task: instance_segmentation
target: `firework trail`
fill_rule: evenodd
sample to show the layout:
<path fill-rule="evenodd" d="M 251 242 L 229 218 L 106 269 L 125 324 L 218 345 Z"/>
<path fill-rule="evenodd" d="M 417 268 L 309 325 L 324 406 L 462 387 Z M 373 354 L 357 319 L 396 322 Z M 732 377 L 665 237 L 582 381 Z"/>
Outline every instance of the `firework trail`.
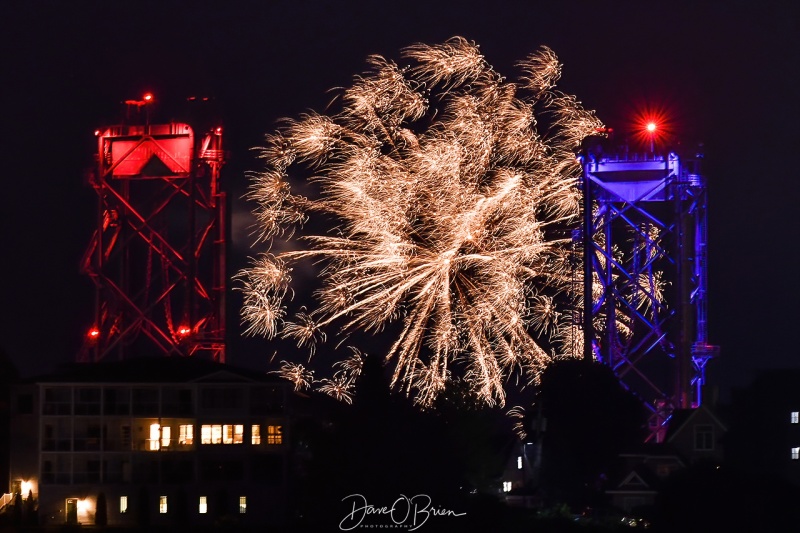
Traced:
<path fill-rule="evenodd" d="M 522 74 L 516 84 L 508 81 L 490 67 L 475 44 L 457 36 L 440 45 L 417 44 L 402 51 L 412 65 L 403 68 L 377 55 L 368 59 L 369 69 L 340 94 L 337 111 L 329 116 L 312 112 L 287 122 L 258 149 L 266 170 L 253 175 L 248 197 L 256 203 L 256 239 L 274 246 L 280 238 L 297 244 L 280 253 L 263 254 L 237 276 L 244 296 L 242 314 L 249 334 L 296 339 L 297 345 L 311 350 L 333 330 L 338 335 L 394 331 L 384 362 L 392 369 L 392 385 L 428 406 L 454 377 L 466 380 L 479 398 L 487 404 L 503 404 L 509 378 L 523 385 L 533 382 L 555 354 L 551 341 L 573 334 L 562 332 L 566 314 L 558 310 L 557 296 L 569 293 L 574 277 L 569 258 L 572 242 L 567 229 L 579 220 L 581 167 L 575 158 L 580 142 L 603 125 L 573 97 L 554 90 L 562 68 L 552 50 L 543 48 L 519 63 Z M 292 265 L 309 260 L 319 267 L 316 307 L 290 314 Z M 316 381 L 322 391 L 349 401 L 354 374 L 341 370 L 331 379 Z M 306 371 L 286 363 L 283 371 L 297 384 L 308 386 Z M 315 194 L 295 194 L 291 187 L 304 175 L 303 189 Z M 327 232 L 305 232 L 313 224 L 328 224 Z"/>

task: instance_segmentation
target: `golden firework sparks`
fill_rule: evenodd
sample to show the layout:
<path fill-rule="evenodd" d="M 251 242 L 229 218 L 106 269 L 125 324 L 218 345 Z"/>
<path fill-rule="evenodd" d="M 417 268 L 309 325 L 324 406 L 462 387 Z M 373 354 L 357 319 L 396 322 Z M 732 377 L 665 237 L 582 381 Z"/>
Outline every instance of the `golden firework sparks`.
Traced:
<path fill-rule="evenodd" d="M 257 239 L 272 242 L 280 237 L 305 243 L 274 255 L 265 254 L 239 275 L 245 302 L 242 313 L 250 334 L 291 337 L 312 350 L 331 328 L 337 333 L 382 332 L 392 322 L 399 323 L 384 361 L 392 368 L 392 384 L 429 406 L 454 376 L 462 377 L 485 404 L 504 403 L 507 379 L 513 374 L 525 384 L 535 381 L 552 356 L 541 346 L 545 336 L 564 334 L 557 327 L 563 320 L 553 295 L 569 291 L 572 277 L 568 257 L 571 241 L 565 229 L 579 220 L 580 193 L 576 185 L 582 171 L 575 154 L 582 139 L 602 126 L 592 112 L 584 110 L 575 98 L 553 90 L 562 68 L 552 50 L 544 48 L 521 62 L 521 83 L 511 83 L 494 71 L 475 44 L 459 37 L 438 45 L 413 45 L 402 53 L 413 65 L 404 69 L 377 55 L 368 59 L 370 69 L 342 92 L 341 109 L 329 117 L 311 112 L 287 123 L 258 151 L 267 168 L 253 178 L 249 196 L 256 204 Z M 285 302 L 290 286 L 289 267 L 308 258 L 318 266 L 317 306 L 285 321 Z M 333 380 L 320 380 L 322 391 L 348 400 L 353 377 L 338 373 Z M 291 184 L 306 168 L 311 172 L 304 189 L 316 188 L 311 198 L 293 194 Z M 297 385 L 309 382 L 298 368 L 284 363 L 280 371 Z M 331 231 L 314 233 L 307 231 L 315 217 Z M 540 132 L 537 114 L 547 128 Z"/>

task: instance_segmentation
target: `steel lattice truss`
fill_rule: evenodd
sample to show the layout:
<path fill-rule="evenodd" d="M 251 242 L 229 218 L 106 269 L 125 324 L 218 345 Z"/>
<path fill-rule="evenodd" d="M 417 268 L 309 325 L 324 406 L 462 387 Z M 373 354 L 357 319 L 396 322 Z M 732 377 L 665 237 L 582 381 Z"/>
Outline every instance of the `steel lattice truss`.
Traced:
<path fill-rule="evenodd" d="M 593 356 L 611 367 L 624 385 L 638 395 L 652 412 L 650 438 L 661 439 L 673 409 L 696 407 L 701 403 L 706 364 L 719 350 L 708 343 L 706 323 L 706 188 L 702 176 L 682 167 L 680 159 L 673 153 L 666 157 L 649 155 L 634 157 L 591 157 L 584 163 L 584 188 L 593 214 L 584 221 L 584 248 L 590 249 L 584 265 L 584 279 L 591 279 L 591 298 L 585 298 L 585 312 L 590 318 L 585 324 Z"/>
<path fill-rule="evenodd" d="M 96 318 L 78 358 L 82 361 L 99 361 L 114 353 L 120 358 L 130 355 L 194 355 L 203 350 L 213 360 L 225 362 L 225 194 L 219 190 L 219 173 L 224 160 L 221 144 L 221 129 L 212 130 L 196 147 L 193 130 L 186 124 L 173 123 L 164 125 L 116 126 L 98 134 L 98 167 L 90 182 L 98 196 L 98 222 L 82 262 L 82 269 L 93 280 L 96 290 Z"/>

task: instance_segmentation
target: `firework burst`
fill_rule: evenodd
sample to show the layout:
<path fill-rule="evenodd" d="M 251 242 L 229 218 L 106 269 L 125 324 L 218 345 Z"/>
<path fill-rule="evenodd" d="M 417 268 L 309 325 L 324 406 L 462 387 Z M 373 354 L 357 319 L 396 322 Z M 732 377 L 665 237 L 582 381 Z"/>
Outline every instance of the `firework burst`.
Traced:
<path fill-rule="evenodd" d="M 329 116 L 311 113 L 287 122 L 259 151 L 267 169 L 253 176 L 248 197 L 256 203 L 257 239 L 272 245 L 278 238 L 303 242 L 281 253 L 262 255 L 238 276 L 244 296 L 243 319 L 248 325 L 247 333 L 295 338 L 300 347 L 311 348 L 326 338 L 325 330 L 346 335 L 357 331 L 379 333 L 395 323 L 384 360 L 392 370 L 392 385 L 429 406 L 456 375 L 465 381 L 486 404 L 503 403 L 509 376 L 524 384 L 533 383 L 554 355 L 551 337 L 561 316 L 554 296 L 570 291 L 570 233 L 563 231 L 578 220 L 581 196 L 576 185 L 582 170 L 575 156 L 580 142 L 602 124 L 573 97 L 554 90 L 562 66 L 547 47 L 521 61 L 520 83 L 509 82 L 492 69 L 475 44 L 456 37 L 441 45 L 412 45 L 401 54 L 413 65 L 403 68 L 377 55 L 368 59 L 369 69 L 341 92 L 340 109 Z M 307 259 L 317 265 L 316 307 L 292 315 L 287 308 L 292 266 Z M 317 381 L 328 395 L 350 399 L 352 377 L 337 372 L 333 379 Z M 286 362 L 282 371 L 301 387 L 308 383 L 308 376 Z M 314 193 L 303 196 L 292 193 L 292 184 L 303 178 Z M 329 225 L 328 231 L 308 232 L 314 219 Z"/>

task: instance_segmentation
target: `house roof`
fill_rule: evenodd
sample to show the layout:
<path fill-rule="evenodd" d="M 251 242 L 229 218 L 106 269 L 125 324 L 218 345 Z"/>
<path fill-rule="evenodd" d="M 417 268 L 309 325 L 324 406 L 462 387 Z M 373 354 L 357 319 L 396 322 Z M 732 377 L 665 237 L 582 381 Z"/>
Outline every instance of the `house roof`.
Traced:
<path fill-rule="evenodd" d="M 667 433 L 664 441 L 669 442 L 673 440 L 675 436 L 681 432 L 683 427 L 687 426 L 690 422 L 700 417 L 705 416 L 709 417 L 712 422 L 716 424 L 725 431 L 728 429 L 726 427 L 713 412 L 704 405 L 698 407 L 693 409 L 678 409 L 673 412 L 669 424 Z"/>
<path fill-rule="evenodd" d="M 608 493 L 623 493 L 628 492 L 651 493 L 655 492 L 659 482 L 658 478 L 644 465 L 638 465 L 633 469 L 618 483 L 612 486 L 615 488 L 607 490 Z"/>
<path fill-rule="evenodd" d="M 235 367 L 230 365 L 192 357 L 160 357 L 139 357 L 121 361 L 89 363 L 70 363 L 50 374 L 38 376 L 24 381 L 31 383 L 100 383 L 104 382 L 131 383 L 176 383 L 199 382 L 220 382 L 224 383 L 243 382 L 283 383 L 263 372 Z"/>

